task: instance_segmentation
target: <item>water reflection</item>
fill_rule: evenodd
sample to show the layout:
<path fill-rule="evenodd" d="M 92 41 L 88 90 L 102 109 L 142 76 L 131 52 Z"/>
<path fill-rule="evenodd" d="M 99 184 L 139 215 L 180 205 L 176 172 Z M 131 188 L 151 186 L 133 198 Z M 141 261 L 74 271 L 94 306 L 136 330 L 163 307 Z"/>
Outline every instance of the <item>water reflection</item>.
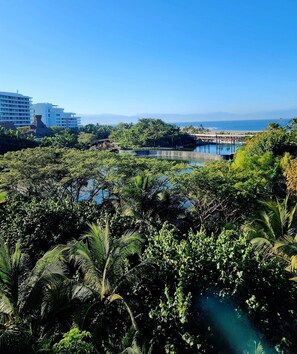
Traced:
<path fill-rule="evenodd" d="M 238 143 L 234 144 L 208 144 L 196 146 L 196 148 L 192 151 L 197 152 L 201 152 L 214 154 L 227 155 L 235 153 L 235 152 L 238 148 L 242 147 L 242 144 Z"/>
<path fill-rule="evenodd" d="M 177 158 L 169 156 L 151 155 L 146 155 L 144 156 L 138 156 L 141 157 L 152 158 L 165 160 L 169 160 L 183 163 L 187 163 L 191 165 L 202 166 L 204 166 L 206 162 L 208 162 L 211 160 L 207 159 L 202 159 L 202 158 L 198 160 L 189 160 L 186 158 L 180 157 L 180 156 Z"/>

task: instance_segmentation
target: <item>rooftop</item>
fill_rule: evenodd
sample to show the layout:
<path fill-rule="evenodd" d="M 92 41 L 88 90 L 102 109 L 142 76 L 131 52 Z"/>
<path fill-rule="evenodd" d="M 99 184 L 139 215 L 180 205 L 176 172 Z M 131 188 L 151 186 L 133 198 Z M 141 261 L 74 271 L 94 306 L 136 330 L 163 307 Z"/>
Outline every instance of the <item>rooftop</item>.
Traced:
<path fill-rule="evenodd" d="M 7 92 L 1 92 L 0 90 L 0 95 L 11 96 L 20 97 L 24 97 L 31 98 L 30 96 L 26 96 L 19 93 Z"/>

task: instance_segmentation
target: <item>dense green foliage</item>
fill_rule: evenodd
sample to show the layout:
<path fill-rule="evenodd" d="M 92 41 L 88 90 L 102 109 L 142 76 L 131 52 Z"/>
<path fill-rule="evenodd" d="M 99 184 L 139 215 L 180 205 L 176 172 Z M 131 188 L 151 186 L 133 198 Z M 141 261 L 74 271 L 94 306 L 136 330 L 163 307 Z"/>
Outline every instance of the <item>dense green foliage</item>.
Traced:
<path fill-rule="evenodd" d="M 23 135 L 20 131 L 14 130 L 9 130 L 5 129 L 2 127 L 0 127 L 0 154 L 3 154 L 9 151 L 15 151 L 26 148 L 32 148 L 38 146 L 38 142 L 37 142 L 31 137 L 27 137 Z"/>
<path fill-rule="evenodd" d="M 209 131 L 208 129 L 204 128 L 202 124 L 198 125 L 200 126 L 196 126 L 190 125 L 191 126 L 186 126 L 182 128 L 183 132 L 185 132 L 189 134 L 198 134 L 205 133 Z"/>
<path fill-rule="evenodd" d="M 117 146 L 124 148 L 157 147 L 195 146 L 195 140 L 190 134 L 196 131 L 187 129 L 181 130 L 176 126 L 166 123 L 160 119 L 147 118 L 145 119 L 140 119 L 138 123 L 134 124 L 119 123 L 117 126 L 105 126 L 90 124 L 82 126 L 77 129 L 64 129 L 57 127 L 50 128 L 49 134 L 41 140 L 36 140 L 29 130 L 30 127 L 20 127 L 17 131 L 7 130 L 3 128 L 0 129 L 0 154 L 10 151 L 16 151 L 25 148 L 40 146 L 44 147 L 67 148 L 88 149 L 99 142 L 103 139 L 109 139 Z"/>
<path fill-rule="evenodd" d="M 132 124 L 121 124 L 117 125 L 110 135 L 110 139 L 122 147 L 160 147 L 173 147 L 180 146 L 193 145 L 194 139 L 185 132 L 183 132 L 176 126 L 166 123 L 159 119 L 140 119 L 138 123 L 134 125 Z"/>
<path fill-rule="evenodd" d="M 95 140 L 110 136 L 122 140 L 124 146 L 136 144 L 135 136 L 139 133 L 137 145 L 155 146 L 163 144 L 177 143 L 180 132 L 173 126 L 164 125 L 162 121 L 150 120 L 134 125 L 120 125 L 115 128 L 89 125 L 77 132 L 57 130 L 54 136 L 43 140 L 40 147 L 5 153 L 0 160 L 0 186 L 2 198 L 0 208 L 0 352 L 7 353 L 157 353 L 294 353 L 297 346 L 297 236 L 296 161 L 297 145 L 294 121 L 286 129 L 275 126 L 251 139 L 246 146 L 238 150 L 233 161 L 214 162 L 202 167 L 160 160 L 86 149 Z"/>
<path fill-rule="evenodd" d="M 92 134 L 95 138 L 96 139 L 104 139 L 108 138 L 110 134 L 114 129 L 114 127 L 112 126 L 103 125 L 95 124 L 97 125 L 92 124 L 88 124 L 79 128 L 79 133 L 83 133 Z"/>
<path fill-rule="evenodd" d="M 61 148 L 78 148 L 83 149 L 88 148 L 99 139 L 107 139 L 114 128 L 111 126 L 102 126 L 98 125 L 88 124 L 89 125 L 79 127 L 79 129 L 71 129 L 51 128 L 54 136 L 49 136 L 44 138 L 41 143 L 41 146 L 47 146 Z"/>
<path fill-rule="evenodd" d="M 54 133 L 55 133 L 54 136 L 47 136 L 43 138 L 40 145 L 43 146 L 53 147 L 58 148 L 71 148 L 78 147 L 78 134 L 77 130 L 63 129 L 53 129 Z"/>
<path fill-rule="evenodd" d="M 197 233 L 190 232 L 187 237 L 180 240 L 175 237 L 173 232 L 163 228 L 152 240 L 146 252 L 146 257 L 157 259 L 159 271 L 158 278 L 162 279 L 164 290 L 151 305 L 150 317 L 162 327 L 166 328 L 165 332 L 157 332 L 157 340 L 172 350 L 180 352 L 180 348 L 184 348 L 189 352 L 196 353 L 199 349 L 201 353 L 220 352 L 243 352 L 248 346 L 250 340 L 260 340 L 264 343 L 269 342 L 276 343 L 281 340 L 278 330 L 281 326 L 289 336 L 287 340 L 295 342 L 294 330 L 291 332 L 297 309 L 293 310 L 296 299 L 296 289 L 283 270 L 283 265 L 273 258 L 266 259 L 255 252 L 245 236 L 237 232 L 231 231 L 224 231 L 216 237 L 213 235 L 207 236 L 203 230 Z M 228 312 L 224 321 L 217 317 L 216 311 Z M 230 326 L 238 326 L 238 332 L 232 333 Z M 245 328 L 250 334 L 241 333 L 241 327 Z M 229 315 L 232 321 L 232 325 L 226 321 Z M 281 304 L 275 299 L 282 299 Z M 238 313 L 238 317 L 233 314 Z"/>
<path fill-rule="evenodd" d="M 86 341 L 86 339 L 90 338 L 91 336 L 90 332 L 84 331 L 80 332 L 78 328 L 73 328 L 63 336 L 64 338 L 60 340 L 60 342 L 55 344 L 53 348 L 54 349 L 54 353 L 59 354 L 69 353 L 78 354 L 90 354 L 95 353 L 95 349 L 92 344 Z"/>
<path fill-rule="evenodd" d="M 7 199 L 0 211 L 0 219 L 1 233 L 6 243 L 9 247 L 13 247 L 16 240 L 21 240 L 22 248 L 30 257 L 31 262 L 35 263 L 45 252 L 57 244 L 69 241 L 85 232 L 87 223 L 93 222 L 97 220 L 96 213 L 98 209 L 96 203 L 85 202 L 72 204 L 67 200 L 59 202 L 52 199 L 46 199 L 38 200 L 34 198 L 30 199 L 18 196 L 16 197 Z"/>

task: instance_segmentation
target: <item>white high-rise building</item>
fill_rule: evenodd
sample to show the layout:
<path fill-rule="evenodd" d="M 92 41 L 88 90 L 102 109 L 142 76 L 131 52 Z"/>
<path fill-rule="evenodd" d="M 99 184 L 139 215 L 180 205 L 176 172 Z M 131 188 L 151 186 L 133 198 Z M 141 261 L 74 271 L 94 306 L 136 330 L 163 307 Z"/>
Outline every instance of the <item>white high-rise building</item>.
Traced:
<path fill-rule="evenodd" d="M 42 115 L 42 120 L 44 124 L 49 127 L 55 126 L 65 128 L 77 128 L 80 124 L 80 117 L 76 116 L 75 113 L 65 112 L 64 113 L 64 109 L 50 103 L 37 103 L 32 105 L 33 115 Z"/>
<path fill-rule="evenodd" d="M 13 123 L 17 127 L 26 126 L 30 125 L 33 118 L 31 108 L 31 97 L 22 95 L 18 93 L 0 92 L 0 122 L 8 122 Z"/>

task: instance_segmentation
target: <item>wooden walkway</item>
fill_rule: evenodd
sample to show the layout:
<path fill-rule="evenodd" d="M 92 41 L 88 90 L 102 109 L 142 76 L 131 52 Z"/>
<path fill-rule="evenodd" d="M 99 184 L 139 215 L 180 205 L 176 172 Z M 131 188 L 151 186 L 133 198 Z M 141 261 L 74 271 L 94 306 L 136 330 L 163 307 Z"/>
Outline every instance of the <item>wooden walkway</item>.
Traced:
<path fill-rule="evenodd" d="M 210 142 L 218 144 L 226 143 L 230 143 L 243 142 L 245 141 L 247 137 L 251 137 L 255 134 L 249 133 L 221 134 L 215 134 L 211 133 L 213 134 L 190 134 L 193 136 L 198 140 L 205 142 Z"/>

